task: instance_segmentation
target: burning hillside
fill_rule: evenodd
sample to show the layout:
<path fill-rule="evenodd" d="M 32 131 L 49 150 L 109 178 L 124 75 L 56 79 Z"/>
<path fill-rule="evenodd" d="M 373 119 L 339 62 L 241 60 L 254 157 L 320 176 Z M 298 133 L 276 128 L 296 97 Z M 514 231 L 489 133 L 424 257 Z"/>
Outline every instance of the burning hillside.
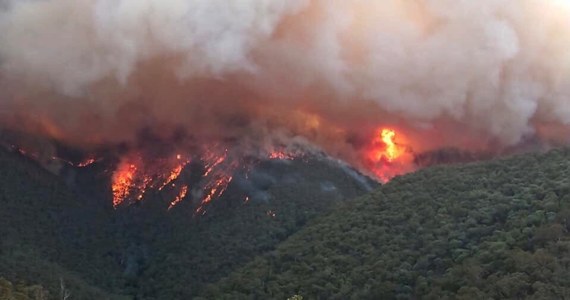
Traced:
<path fill-rule="evenodd" d="M 195 213 L 203 213 L 205 205 L 214 199 L 220 197 L 226 190 L 238 168 L 245 168 L 247 164 L 242 164 L 237 160 L 228 159 L 228 150 L 219 151 L 212 148 L 198 156 L 186 157 L 181 154 L 172 155 L 165 157 L 144 157 L 139 153 L 133 153 L 123 156 L 113 172 L 112 177 L 113 207 L 117 208 L 122 205 L 143 200 L 147 191 L 159 192 L 165 189 L 173 191 L 175 195 L 170 204 L 168 210 L 182 202 L 191 190 L 200 200 L 200 204 Z M 201 178 L 195 187 L 188 186 L 188 180 L 179 180 L 183 175 L 183 171 L 190 172 L 197 172 Z M 200 168 L 188 168 L 193 160 L 198 160 Z"/>
<path fill-rule="evenodd" d="M 172 193 L 171 208 L 190 196 L 201 199 L 202 206 L 223 194 L 236 172 L 247 172 L 253 161 L 264 159 L 286 159 L 309 153 L 324 153 L 382 181 L 434 162 L 462 160 L 472 156 L 434 158 L 424 153 L 436 153 L 440 149 L 459 149 L 460 153 L 500 153 L 527 145 L 566 144 L 570 126 L 570 56 L 566 48 L 570 38 L 570 5 L 565 1 L 471 1 L 344 1 L 304 0 L 282 1 L 250 0 L 240 2 L 179 0 L 62 0 L 24 1 L 0 0 L 0 129 L 39 137 L 48 142 L 30 147 L 19 143 L 9 143 L 37 160 L 81 165 L 108 159 L 109 150 L 117 161 L 111 170 L 114 207 L 142 200 L 149 190 L 168 190 Z M 79 150 L 81 160 L 52 153 L 53 143 Z M 193 187 L 177 179 L 188 174 L 201 177 Z M 201 167 L 191 172 L 193 164 Z"/>
<path fill-rule="evenodd" d="M 74 150 L 74 155 L 67 149 L 60 147 L 51 153 L 36 145 L 31 148 L 22 148 L 17 141 L 23 141 L 17 133 L 11 143 L 5 144 L 14 151 L 41 163 L 47 169 L 59 175 L 64 168 L 79 169 L 99 164 L 103 165 L 105 176 L 109 177 L 114 209 L 144 200 L 148 194 L 162 193 L 171 197 L 169 210 L 187 198 L 198 203 L 195 213 L 202 214 L 206 212 L 205 207 L 213 200 L 221 197 L 236 176 L 244 176 L 247 180 L 250 173 L 257 165 L 266 161 L 286 161 L 293 160 L 304 161 L 309 156 L 334 161 L 329 157 L 310 149 L 298 148 L 276 147 L 271 151 L 253 155 L 242 152 L 242 148 L 218 144 L 210 144 L 199 147 L 180 144 L 154 139 L 159 145 L 151 146 L 144 144 L 138 149 L 126 149 L 120 150 L 118 146 L 112 151 L 100 151 L 96 153 L 84 153 L 80 150 Z M 396 134 L 391 128 L 379 131 L 382 135 L 373 140 L 366 150 L 370 152 L 370 160 L 367 161 L 370 174 L 381 180 L 389 180 L 392 176 L 405 172 L 401 158 L 409 154 L 403 146 L 395 142 Z M 249 200 L 252 195 L 246 193 L 245 197 Z"/>

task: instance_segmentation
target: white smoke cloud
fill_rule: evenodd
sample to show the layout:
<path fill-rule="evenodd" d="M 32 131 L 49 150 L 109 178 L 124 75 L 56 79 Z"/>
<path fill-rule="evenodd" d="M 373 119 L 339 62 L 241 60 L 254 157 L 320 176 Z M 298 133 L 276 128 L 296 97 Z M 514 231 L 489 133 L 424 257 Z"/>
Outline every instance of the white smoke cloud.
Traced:
<path fill-rule="evenodd" d="M 304 0 L 282 1 L 260 0 L 224 1 L 150 0 L 146 1 L 130 0 L 44 0 L 40 1 L 13 1 L 0 15 L 0 54 L 6 71 L 25 72 L 47 79 L 65 92 L 74 94 L 95 82 L 111 75 L 124 84 L 140 62 L 156 57 L 183 56 L 180 72 L 188 76 L 198 75 L 221 76 L 226 72 L 251 70 L 255 67 L 249 57 L 251 50 L 269 37 L 283 16 L 293 13 L 302 6 Z"/>
<path fill-rule="evenodd" d="M 410 127 L 427 128 L 444 119 L 507 145 L 519 143 L 525 136 L 534 134 L 538 125 L 552 123 L 566 126 L 570 120 L 570 5 L 564 0 L 487 0 L 483 1 L 451 0 L 382 1 L 362 0 L 331 1 L 319 0 L 208 0 L 15 0 L 5 2 L 0 13 L 0 66 L 2 74 L 23 82 L 32 82 L 48 86 L 73 99 L 91 99 L 102 82 L 117 81 L 119 90 L 141 89 L 132 83 L 149 69 L 144 65 L 153 62 L 167 66 L 181 86 L 194 91 L 197 80 L 208 79 L 232 86 L 247 87 L 252 94 L 248 96 L 286 109 L 288 104 L 298 107 L 310 106 L 312 113 L 329 120 L 342 120 L 351 115 L 360 115 L 370 123 L 402 120 Z M 200 103 L 232 103 L 228 109 L 242 110 L 235 97 L 189 100 L 188 93 L 174 92 L 167 96 L 145 101 L 151 107 L 164 109 L 163 101 L 177 102 L 172 111 L 193 110 Z M 96 101 L 113 101 L 125 93 L 115 90 L 113 96 Z M 164 76 L 153 71 L 158 83 Z"/>

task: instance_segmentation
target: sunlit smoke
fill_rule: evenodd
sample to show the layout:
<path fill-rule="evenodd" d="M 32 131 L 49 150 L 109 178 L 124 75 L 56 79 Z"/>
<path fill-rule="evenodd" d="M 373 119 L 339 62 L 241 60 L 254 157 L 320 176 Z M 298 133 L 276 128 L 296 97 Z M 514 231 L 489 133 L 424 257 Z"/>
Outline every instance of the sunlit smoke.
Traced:
<path fill-rule="evenodd" d="M 181 199 L 195 197 L 203 205 L 224 193 L 242 157 L 286 159 L 305 153 L 323 153 L 345 161 L 364 173 L 383 181 L 415 169 L 413 155 L 442 148 L 481 151 L 513 149 L 532 141 L 539 145 L 568 144 L 570 133 L 570 6 L 567 1 L 509 0 L 468 1 L 444 0 L 401 1 L 249 0 L 232 3 L 220 0 L 57 0 L 27 1 L 5 0 L 0 3 L 0 129 L 27 133 L 87 151 L 106 147 L 125 149 L 114 173 L 112 186 L 115 207 L 144 198 L 149 189 L 170 189 L 190 161 L 202 161 L 205 168 L 201 187 L 189 186 Z M 177 149 L 157 154 L 152 151 L 154 138 Z M 203 145 L 215 145 L 213 154 L 203 150 Z M 181 196 L 180 185 L 169 194 Z"/>

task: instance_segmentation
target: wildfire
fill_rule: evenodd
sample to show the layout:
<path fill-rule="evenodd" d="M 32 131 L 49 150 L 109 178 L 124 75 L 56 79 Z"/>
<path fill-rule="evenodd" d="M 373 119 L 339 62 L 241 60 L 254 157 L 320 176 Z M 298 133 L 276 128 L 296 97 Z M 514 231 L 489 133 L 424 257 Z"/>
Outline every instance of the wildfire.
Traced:
<path fill-rule="evenodd" d="M 135 158 L 127 158 L 120 162 L 112 177 L 113 205 L 115 208 L 129 199 L 134 199 L 138 201 L 142 200 L 145 194 L 149 188 L 156 189 L 160 191 L 180 177 L 183 169 L 191 160 L 182 160 L 181 155 L 176 155 L 176 160 L 159 160 L 155 163 L 148 164 L 144 164 L 138 155 L 133 155 Z"/>
<path fill-rule="evenodd" d="M 377 132 L 368 149 L 366 156 L 369 167 L 376 177 L 383 181 L 387 181 L 394 176 L 405 172 L 404 167 L 404 162 L 406 159 L 406 151 L 407 147 L 396 140 L 400 137 L 397 133 L 395 129 L 387 128 L 380 128 Z"/>
<path fill-rule="evenodd" d="M 270 153 L 269 154 L 268 158 L 270 159 L 283 160 L 291 160 L 295 157 L 294 156 L 284 151 L 276 150 L 275 150 Z"/>
<path fill-rule="evenodd" d="M 164 187 L 171 183 L 179 177 L 184 167 L 188 162 L 185 162 L 185 163 L 178 165 L 172 170 L 171 169 L 170 173 L 166 179 L 160 186 L 158 189 L 159 191 L 163 190 Z"/>
<path fill-rule="evenodd" d="M 137 168 L 134 164 L 125 162 L 120 164 L 117 169 L 113 175 L 112 182 L 113 202 L 113 206 L 116 207 L 122 203 L 130 195 L 131 191 L 134 186 L 134 181 L 137 170 Z"/>
<path fill-rule="evenodd" d="M 205 206 L 213 200 L 213 199 L 221 197 L 233 179 L 233 173 L 239 166 L 237 161 L 233 160 L 228 160 L 227 148 L 222 154 L 218 154 L 214 151 L 207 152 L 203 159 L 206 170 L 203 177 L 204 177 L 205 182 L 203 190 L 205 195 L 201 200 L 199 205 L 195 212 L 205 214 Z"/>
<path fill-rule="evenodd" d="M 135 151 L 129 152 L 122 157 L 112 174 L 111 180 L 112 202 L 114 209 L 122 205 L 144 200 L 145 196 L 150 193 L 159 193 L 172 196 L 168 203 L 168 211 L 187 198 L 195 204 L 194 210 L 196 214 L 205 214 L 207 205 L 224 194 L 233 180 L 235 172 L 239 170 L 248 179 L 248 174 L 259 160 L 244 157 L 241 152 L 229 151 L 226 147 L 219 144 L 211 143 L 198 148 L 196 153 L 173 153 L 162 156 L 148 156 L 143 152 Z M 379 180 L 386 181 L 399 174 L 410 171 L 411 154 L 405 137 L 394 128 L 378 128 L 368 145 L 360 151 L 361 167 L 365 168 Z M 276 146 L 265 154 L 265 158 L 273 160 L 290 160 L 302 157 L 302 152 L 291 151 L 283 146 Z M 78 168 L 85 167 L 103 160 L 92 155 L 80 162 L 73 160 L 69 161 L 53 156 L 52 160 L 61 161 Z M 190 183 L 180 179 L 185 169 L 185 175 L 192 170 L 187 167 L 192 160 L 204 167 L 198 170 L 199 174 L 193 174 L 188 179 L 194 178 L 199 180 Z M 15 146 L 11 147 L 25 155 L 34 157 L 33 153 Z M 249 203 L 250 197 L 246 196 L 243 203 Z"/>
<path fill-rule="evenodd" d="M 227 156 L 227 148 L 222 155 L 218 155 L 215 151 L 208 151 L 205 156 L 204 154 L 203 161 L 205 166 L 206 172 L 205 170 L 204 177 L 205 177 L 209 176 L 216 168 L 217 167 L 224 162 Z"/>
<path fill-rule="evenodd" d="M 175 190 L 177 194 L 169 203 L 169 210 L 185 199 L 191 190 L 183 181 L 177 182 L 186 166 L 190 163 L 191 159 L 181 154 L 150 160 L 144 160 L 142 154 L 132 153 L 125 156 L 119 164 L 113 174 L 112 179 L 113 203 L 115 208 L 127 201 L 141 201 L 148 191 L 160 192 L 166 190 Z M 200 176 L 201 180 L 192 189 L 201 190 L 201 198 L 198 198 L 196 213 L 205 213 L 205 206 L 213 200 L 222 196 L 233 179 L 233 175 L 239 166 L 247 170 L 247 164 L 241 165 L 238 159 L 229 159 L 228 150 L 214 146 L 206 147 L 200 155 L 188 156 L 200 162 L 205 168 Z"/>
<path fill-rule="evenodd" d="M 168 208 L 168 210 L 169 210 L 175 206 L 181 201 L 183 200 L 183 199 L 187 194 L 188 190 L 188 186 L 185 185 L 180 189 L 179 193 L 173 201 L 172 200 Z"/>
<path fill-rule="evenodd" d="M 204 207 L 215 198 L 220 198 L 227 188 L 229 184 L 232 180 L 233 176 L 226 175 L 222 175 L 221 178 L 212 181 L 207 184 L 205 188 L 206 192 L 206 196 L 202 200 L 199 206 L 195 212 L 198 213 L 205 212 Z"/>
<path fill-rule="evenodd" d="M 405 152 L 405 148 L 399 145 L 395 141 L 396 135 L 396 131 L 392 129 L 384 128 L 377 133 L 375 138 L 372 143 L 373 149 L 369 158 L 376 162 L 384 161 L 391 162 L 397 159 Z"/>
<path fill-rule="evenodd" d="M 398 157 L 400 156 L 403 151 L 395 144 L 394 139 L 396 135 L 395 131 L 390 129 L 383 129 L 381 133 L 381 138 L 382 140 L 386 146 L 385 154 L 388 161 L 392 161 Z"/>
<path fill-rule="evenodd" d="M 96 159 L 94 158 L 89 158 L 83 161 L 78 163 L 76 166 L 81 168 L 89 166 L 95 163 L 96 161 Z"/>

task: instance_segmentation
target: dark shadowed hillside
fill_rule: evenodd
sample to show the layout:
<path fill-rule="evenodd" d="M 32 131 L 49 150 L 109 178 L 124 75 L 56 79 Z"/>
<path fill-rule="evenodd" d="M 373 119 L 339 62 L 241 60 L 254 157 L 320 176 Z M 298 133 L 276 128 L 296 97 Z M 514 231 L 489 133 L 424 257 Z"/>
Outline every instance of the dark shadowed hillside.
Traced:
<path fill-rule="evenodd" d="M 291 237 L 277 248 L 212 286 L 203 294 L 205 299 L 285 299 L 295 294 L 310 299 L 562 299 L 570 297 L 570 190 L 570 150 L 556 150 L 545 154 L 532 154 L 489 162 L 450 167 L 435 167 L 397 178 L 371 194 L 341 205 L 334 211 Z"/>
<path fill-rule="evenodd" d="M 500 298 L 561 299 L 569 296 L 570 240 L 570 150 L 555 150 L 545 154 L 529 154 L 489 162 L 431 168 L 397 178 L 368 195 L 360 196 L 373 184 L 345 167 L 324 159 L 269 161 L 259 164 L 249 177 L 236 179 L 222 198 L 212 202 L 204 216 L 194 216 L 195 204 L 187 200 L 169 211 L 160 193 L 151 194 L 142 202 L 115 210 L 110 205 L 106 179 L 95 168 L 79 170 L 72 176 L 56 176 L 18 154 L 0 150 L 0 277 L 4 277 L 1 293 L 31 298 L 49 293 L 51 299 L 60 296 L 62 280 L 75 299 L 285 299 L 297 294 L 309 299 L 463 299 Z"/>
<path fill-rule="evenodd" d="M 101 299 L 113 297 L 107 291 L 117 290 L 122 284 L 121 280 L 110 281 L 105 279 L 121 272 L 121 266 L 115 263 L 123 243 L 113 229 L 113 220 L 107 209 L 83 200 L 70 190 L 61 179 L 41 168 L 34 162 L 14 153 L 8 153 L 0 148 L 0 275 L 14 282 L 23 281 L 31 283 L 38 283 L 50 290 L 50 295 L 58 295 L 60 287 L 60 280 L 64 280 L 75 296 L 81 299 Z"/>
<path fill-rule="evenodd" d="M 49 292 L 39 285 L 27 285 L 20 283 L 15 284 L 9 281 L 4 278 L 0 277 L 0 299 L 5 300 L 33 300 L 46 299 L 50 297 Z M 62 292 L 65 293 L 65 287 Z"/>
<path fill-rule="evenodd" d="M 250 179 L 258 182 L 256 194 L 246 203 L 242 195 L 243 183 L 231 186 L 223 197 L 213 202 L 204 216 L 193 216 L 195 207 L 189 202 L 181 204 L 168 212 L 157 202 L 142 202 L 140 206 L 117 212 L 117 216 L 130 220 L 127 226 L 133 242 L 130 249 L 136 256 L 137 274 L 130 283 L 142 298 L 157 299 L 187 299 L 199 293 L 204 283 L 215 282 L 250 261 L 258 255 L 274 249 L 276 245 L 289 237 L 319 215 L 328 211 L 346 199 L 351 199 L 366 192 L 367 185 L 375 186 L 373 182 L 364 184 L 336 165 L 317 160 L 304 162 L 300 161 L 269 161 L 258 166 L 252 177 L 260 177 L 264 179 Z"/>
<path fill-rule="evenodd" d="M 0 150 L 0 276 L 14 283 L 39 284 L 46 288 L 52 296 L 59 295 L 61 279 L 73 295 L 73 299 L 187 299 L 199 292 L 204 284 L 216 281 L 249 262 L 256 256 L 269 251 L 321 213 L 328 211 L 338 203 L 365 193 L 375 184 L 346 168 L 325 159 L 268 161 L 257 166 L 248 179 L 242 178 L 229 187 L 223 197 L 212 202 L 204 216 L 195 216 L 193 202 L 183 203 L 169 211 L 161 194 L 152 194 L 141 203 L 116 210 L 112 209 L 107 179 L 100 174 L 97 166 L 79 170 L 68 170 L 57 177 L 19 154 Z M 245 193 L 252 196 L 245 202 Z"/>

